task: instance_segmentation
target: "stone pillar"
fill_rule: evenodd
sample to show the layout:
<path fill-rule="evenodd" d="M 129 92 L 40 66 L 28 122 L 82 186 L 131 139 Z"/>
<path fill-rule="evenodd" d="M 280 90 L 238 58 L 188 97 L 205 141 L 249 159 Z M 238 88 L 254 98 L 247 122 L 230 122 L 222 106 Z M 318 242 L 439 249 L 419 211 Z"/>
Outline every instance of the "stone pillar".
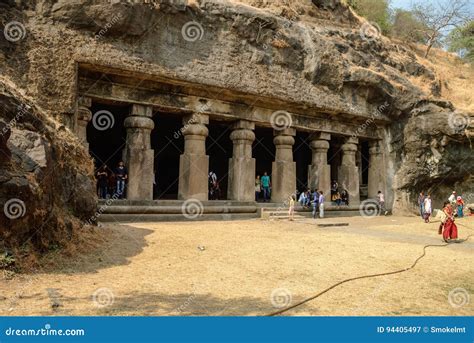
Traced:
<path fill-rule="evenodd" d="M 128 170 L 127 199 L 132 200 L 153 200 L 154 161 L 154 152 L 151 148 L 150 136 L 151 132 L 154 127 L 154 123 L 152 119 L 152 107 L 135 104 L 133 104 L 129 115 L 124 122 L 127 133 L 126 146 L 123 154 L 123 158 Z"/>
<path fill-rule="evenodd" d="M 369 144 L 369 159 L 368 182 L 368 198 L 376 198 L 378 191 L 382 191 L 386 196 L 385 191 L 384 173 L 383 162 L 383 156 L 380 145 L 380 141 L 371 141 Z"/>
<path fill-rule="evenodd" d="M 342 160 L 341 165 L 339 169 L 339 184 L 348 191 L 349 195 L 349 205 L 353 206 L 360 204 L 360 199 L 359 170 L 356 164 L 356 156 L 358 140 L 359 139 L 351 137 L 346 139 L 346 143 L 341 146 L 342 154 Z"/>
<path fill-rule="evenodd" d="M 81 142 L 82 142 L 87 150 L 89 150 L 89 145 L 87 141 L 87 126 L 89 122 L 92 118 L 92 114 L 90 108 L 92 102 L 90 98 L 86 97 L 79 97 L 78 102 L 76 114 L 75 126 L 76 134 Z"/>
<path fill-rule="evenodd" d="M 255 139 L 255 135 L 253 131 L 255 128 L 255 124 L 251 122 L 243 120 L 241 120 L 233 125 L 233 130 L 230 137 L 233 143 L 233 157 L 229 159 L 228 195 L 228 200 L 247 201 L 255 201 L 255 186 L 254 186 L 256 167 L 256 162 L 254 158 L 252 158 L 252 144 Z"/>
<path fill-rule="evenodd" d="M 296 190 L 296 164 L 293 160 L 293 146 L 295 142 L 294 137 L 296 134 L 296 130 L 292 128 L 288 128 L 283 130 L 274 130 L 274 139 L 273 141 L 276 147 L 275 161 L 272 164 L 272 189 L 271 198 L 272 202 L 283 202 L 287 200 L 290 195 L 295 194 Z"/>
<path fill-rule="evenodd" d="M 331 138 L 330 134 L 326 133 L 315 133 L 310 136 L 311 143 L 310 144 L 312 151 L 312 163 L 308 168 L 308 184 L 311 189 L 323 191 L 324 195 L 328 202 L 330 202 L 331 173 L 331 167 L 328 163 L 327 158 L 327 154 L 330 146 L 329 142 Z"/>
<path fill-rule="evenodd" d="M 198 114 L 189 115 L 183 118 L 183 126 L 182 130 L 185 140 L 184 152 L 180 157 L 178 198 L 183 200 L 194 199 L 204 201 L 208 200 L 208 184 L 209 158 L 206 154 L 205 140 L 208 135 L 208 130 L 205 125 L 209 123 L 209 119 L 208 115 L 197 113 Z"/>

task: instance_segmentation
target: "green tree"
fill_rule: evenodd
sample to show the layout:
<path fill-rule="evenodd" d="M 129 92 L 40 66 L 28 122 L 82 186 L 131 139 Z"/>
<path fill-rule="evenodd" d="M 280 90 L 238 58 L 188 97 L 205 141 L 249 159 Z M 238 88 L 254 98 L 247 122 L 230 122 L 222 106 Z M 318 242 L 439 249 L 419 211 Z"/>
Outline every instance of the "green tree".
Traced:
<path fill-rule="evenodd" d="M 474 63 L 474 20 L 471 21 L 462 26 L 451 31 L 448 37 L 448 47 L 449 51 L 458 53 L 461 57 L 465 59 L 471 63 Z"/>
<path fill-rule="evenodd" d="M 393 18 L 393 24 L 391 30 L 391 35 L 400 39 L 406 42 L 426 43 L 426 39 L 423 33 L 426 29 L 422 23 L 417 19 L 411 11 L 400 9 L 396 9 Z"/>
<path fill-rule="evenodd" d="M 384 34 L 388 34 L 390 30 L 391 26 L 390 17 L 390 0 L 350 0 L 348 3 L 355 11 L 358 15 L 365 17 L 368 21 L 376 23 Z"/>

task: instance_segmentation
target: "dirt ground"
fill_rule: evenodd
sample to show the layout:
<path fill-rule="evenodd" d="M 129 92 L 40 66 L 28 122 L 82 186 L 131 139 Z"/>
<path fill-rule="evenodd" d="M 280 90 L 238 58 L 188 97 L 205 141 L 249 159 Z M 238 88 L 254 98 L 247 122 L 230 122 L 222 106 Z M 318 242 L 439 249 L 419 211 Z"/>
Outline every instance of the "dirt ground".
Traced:
<path fill-rule="evenodd" d="M 0 315 L 265 315 L 309 297 L 346 278 L 407 268 L 422 254 L 424 244 L 443 244 L 437 232 L 438 223 L 424 224 L 419 218 L 387 216 L 374 218 L 302 219 L 294 222 L 254 220 L 229 221 L 117 224 L 102 229 L 107 236 L 99 248 L 71 260 L 58 255 L 50 257 L 50 266 L 38 273 L 18 274 L 9 280 L 2 278 L 0 285 Z M 398 274 L 354 281 L 338 286 L 320 297 L 284 314 L 293 315 L 474 315 L 473 300 L 471 296 L 474 292 L 474 235 L 466 242 L 427 249 L 427 254 L 414 269 Z M 458 220 L 459 225 L 460 239 L 474 233 L 474 217 Z M 319 223 L 349 223 L 349 226 L 320 228 Z"/>

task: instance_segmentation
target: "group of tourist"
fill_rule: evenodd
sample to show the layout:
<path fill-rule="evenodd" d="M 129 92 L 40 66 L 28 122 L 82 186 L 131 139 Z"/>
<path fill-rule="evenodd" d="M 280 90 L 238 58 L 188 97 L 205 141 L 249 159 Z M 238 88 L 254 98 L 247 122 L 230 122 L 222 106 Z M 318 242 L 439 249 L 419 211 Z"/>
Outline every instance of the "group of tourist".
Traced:
<path fill-rule="evenodd" d="M 99 198 L 103 199 L 107 199 L 115 196 L 115 197 L 123 200 L 125 193 L 126 182 L 128 178 L 128 173 L 127 169 L 124 165 L 124 161 L 120 161 L 115 169 L 111 170 L 105 163 L 98 169 L 96 173 L 97 183 L 97 193 Z"/>
<path fill-rule="evenodd" d="M 430 223 L 430 218 L 433 212 L 432 200 L 430 194 L 424 194 L 424 192 L 421 192 L 418 198 L 418 204 L 421 216 L 426 223 Z M 447 205 L 449 205 L 450 209 L 453 213 L 454 216 L 461 218 L 464 216 L 464 202 L 462 196 L 458 196 L 454 190 L 445 203 L 443 207 L 443 212 Z"/>
<path fill-rule="evenodd" d="M 343 205 L 341 204 L 348 205 L 349 205 L 349 195 L 347 191 L 343 188 L 341 188 L 336 180 L 333 180 L 331 184 L 331 201 L 338 206 Z"/>
<path fill-rule="evenodd" d="M 315 220 L 317 216 L 319 211 L 319 217 L 324 219 L 324 205 L 325 199 L 323 191 L 316 190 L 312 192 L 308 190 L 308 192 L 303 192 L 301 193 L 299 201 L 302 206 L 312 206 L 312 216 Z M 289 204 L 289 220 L 294 221 L 295 204 L 296 200 L 296 195 L 291 195 L 288 200 Z"/>
<path fill-rule="evenodd" d="M 255 201 L 259 201 L 263 196 L 263 202 L 267 202 L 270 201 L 271 195 L 271 181 L 270 177 L 266 171 L 265 171 L 263 175 L 264 176 L 257 175 L 255 181 Z"/>
<path fill-rule="evenodd" d="M 464 215 L 464 203 L 462 196 L 458 196 L 454 190 L 447 200 L 443 204 L 443 208 L 441 212 L 441 222 L 439 228 L 438 233 L 443 235 L 443 239 L 447 242 L 451 239 L 457 239 L 458 236 L 457 227 L 455 223 L 455 217 L 462 218 Z M 425 195 L 422 191 L 418 199 L 418 203 L 420 211 L 420 214 L 426 223 L 429 223 L 433 211 L 432 204 L 432 200 L 430 194 Z"/>

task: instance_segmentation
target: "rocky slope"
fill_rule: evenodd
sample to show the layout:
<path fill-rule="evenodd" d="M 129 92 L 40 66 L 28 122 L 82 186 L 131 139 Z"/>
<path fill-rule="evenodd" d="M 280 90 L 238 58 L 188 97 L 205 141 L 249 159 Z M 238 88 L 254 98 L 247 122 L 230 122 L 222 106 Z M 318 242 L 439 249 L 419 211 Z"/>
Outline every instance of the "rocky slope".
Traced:
<path fill-rule="evenodd" d="M 415 54 L 405 47 L 379 35 L 370 25 L 359 18 L 339 0 L 258 1 L 254 0 L 231 1 L 221 0 L 108 2 L 87 0 L 11 0 L 1 4 L 0 19 L 5 29 L 8 23 L 17 22 L 16 27 L 9 27 L 10 39 L 0 39 L 0 73 L 10 87 L 3 92 L 2 101 L 23 104 L 23 97 L 29 100 L 28 105 L 35 109 L 31 116 L 22 116 L 13 130 L 9 145 L 13 154 L 4 165 L 16 165 L 19 183 L 11 182 L 13 175 L 10 167 L 2 167 L 2 201 L 19 194 L 28 199 L 26 215 L 13 224 L 3 217 L 2 227 L 3 233 L 24 232 L 28 236 L 32 226 L 47 220 L 52 231 L 62 235 L 75 219 L 90 216 L 93 211 L 94 195 L 90 161 L 70 133 L 58 126 L 62 116 L 75 111 L 77 62 L 103 65 L 222 87 L 259 96 L 269 96 L 289 102 L 301 103 L 335 115 L 342 113 L 372 113 L 382 105 L 387 104 L 385 112 L 394 122 L 387 129 L 386 157 L 392 171 L 388 179 L 395 192 L 387 201 L 400 211 L 411 207 L 419 190 L 430 191 L 440 202 L 454 188 L 472 198 L 474 161 L 471 144 L 473 123 L 468 114 L 456 110 L 450 102 L 440 98 L 443 83 L 432 69 L 424 65 Z M 183 40 L 183 26 L 190 21 L 199 23 L 201 30 L 196 41 Z M 23 154 L 45 150 L 36 168 Z M 15 111 L 0 110 L 0 115 L 7 126 Z M 55 212 L 71 214 L 63 224 Z M 34 118 L 41 118 L 41 126 L 32 126 Z M 423 89 L 412 79 L 423 79 Z M 64 144 L 68 146 L 66 154 L 58 148 Z"/>

